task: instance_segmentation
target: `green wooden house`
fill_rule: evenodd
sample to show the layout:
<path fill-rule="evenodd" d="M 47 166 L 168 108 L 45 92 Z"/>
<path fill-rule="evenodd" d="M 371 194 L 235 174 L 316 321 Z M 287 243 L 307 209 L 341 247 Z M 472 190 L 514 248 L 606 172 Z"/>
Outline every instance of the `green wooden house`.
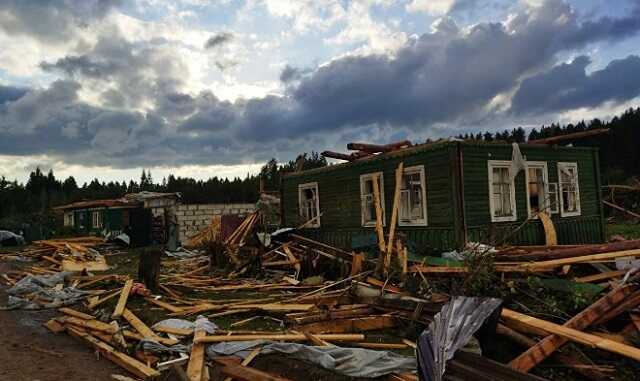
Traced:
<path fill-rule="evenodd" d="M 121 232 L 129 225 L 131 210 L 143 208 L 140 203 L 132 203 L 117 199 L 83 201 L 70 204 L 55 208 L 54 209 L 63 211 L 64 226 L 72 228 L 77 232 L 87 234 L 91 233 L 98 234 L 105 232 L 113 233 L 117 234 Z"/>
<path fill-rule="evenodd" d="M 375 243 L 375 210 L 373 201 L 372 178 L 376 177 L 380 182 L 384 226 L 390 224 L 395 185 L 395 170 L 402 161 L 404 170 L 401 187 L 398 228 L 407 240 L 421 251 L 425 249 L 445 250 L 462 247 L 467 242 L 476 242 L 525 245 L 544 244 L 545 237 L 543 227 L 537 216 L 539 210 L 550 215 L 557 231 L 559 244 L 577 244 L 603 242 L 605 235 L 600 195 L 598 151 L 592 148 L 521 144 L 519 147 L 527 167 L 517 171 L 511 169 L 513 147 L 508 144 L 477 142 L 439 142 L 418 145 L 349 162 L 285 175 L 281 187 L 281 206 L 284 226 L 296 226 L 320 214 L 319 218 L 304 231 L 309 236 L 343 248 L 357 248 Z"/>

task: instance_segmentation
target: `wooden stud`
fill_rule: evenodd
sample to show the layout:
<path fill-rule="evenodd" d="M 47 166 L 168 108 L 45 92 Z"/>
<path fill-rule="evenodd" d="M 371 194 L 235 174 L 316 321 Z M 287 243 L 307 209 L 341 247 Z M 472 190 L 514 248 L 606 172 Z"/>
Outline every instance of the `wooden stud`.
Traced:
<path fill-rule="evenodd" d="M 565 323 L 565 327 L 579 330 L 583 330 L 591 325 L 605 313 L 615 308 L 614 307 L 634 293 L 635 286 L 626 286 L 611 291 L 594 303 Z M 554 335 L 546 336 L 546 337 L 537 344 L 533 346 L 509 363 L 510 367 L 518 371 L 527 372 L 541 362 L 568 341 L 562 337 Z"/>
<path fill-rule="evenodd" d="M 501 315 L 502 318 L 508 321 L 517 321 L 525 325 L 539 328 L 550 333 L 564 338 L 568 340 L 582 344 L 593 348 L 597 348 L 624 356 L 640 362 L 640 349 L 596 336 L 540 319 L 507 309 L 503 309 Z"/>
<path fill-rule="evenodd" d="M 202 329 L 196 329 L 194 335 L 194 339 L 189 361 L 187 369 L 187 376 L 190 381 L 202 381 L 202 376 L 204 364 L 205 344 L 196 341 L 206 336 L 206 331 Z"/>
<path fill-rule="evenodd" d="M 131 290 L 133 286 L 133 279 L 128 279 L 125 283 L 123 287 L 117 304 L 112 315 L 112 319 L 116 319 L 122 316 L 124 310 Z"/>

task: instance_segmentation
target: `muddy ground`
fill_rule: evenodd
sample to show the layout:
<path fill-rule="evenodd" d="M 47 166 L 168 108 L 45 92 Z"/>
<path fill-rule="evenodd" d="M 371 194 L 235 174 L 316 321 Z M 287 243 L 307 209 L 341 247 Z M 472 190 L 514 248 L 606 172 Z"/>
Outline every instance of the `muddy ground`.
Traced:
<path fill-rule="evenodd" d="M 126 371 L 104 358 L 98 357 L 92 348 L 65 334 L 53 334 L 42 324 L 60 314 L 55 310 L 26 311 L 22 310 L 4 311 L 0 309 L 0 381 L 76 381 L 111 380 L 112 373 L 131 377 Z M 251 366 L 292 380 L 317 381 L 360 381 L 361 379 L 345 377 L 300 361 L 276 355 L 257 356 Z M 7 299 L 6 286 L 0 284 L 0 306 L 6 305 Z M 211 381 L 221 380 L 225 378 L 215 366 L 211 371 Z M 177 381 L 180 379 L 174 374 L 165 372 L 159 381 Z M 10 262 L 0 262 L 0 274 L 13 268 Z"/>
<path fill-rule="evenodd" d="M 97 358 L 93 351 L 85 345 L 66 335 L 54 335 L 41 325 L 52 317 L 58 314 L 54 311 L 19 311 L 0 311 L 0 381 L 42 381 L 109 380 L 111 374 L 124 374 L 123 370 L 106 360 Z M 0 286 L 0 305 L 5 305 L 7 297 L 4 286 Z M 7 263 L 0 263 L 0 273 L 7 271 L 8 267 Z"/>

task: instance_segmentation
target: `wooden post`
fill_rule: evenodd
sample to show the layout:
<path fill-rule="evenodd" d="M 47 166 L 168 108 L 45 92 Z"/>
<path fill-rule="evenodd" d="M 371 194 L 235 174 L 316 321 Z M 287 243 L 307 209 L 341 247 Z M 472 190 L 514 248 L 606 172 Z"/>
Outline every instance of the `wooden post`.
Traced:
<path fill-rule="evenodd" d="M 143 249 L 140 254 L 138 272 L 138 278 L 144 283 L 147 288 L 153 292 L 157 292 L 158 286 L 158 279 L 160 272 L 160 268 L 162 252 L 160 249 L 154 248 L 147 249 Z"/>
<path fill-rule="evenodd" d="M 396 170 L 395 175 L 395 185 L 393 205 L 392 214 L 391 218 L 390 225 L 389 239 L 387 245 L 384 262 L 384 266 L 383 270 L 385 275 L 387 275 L 389 270 L 391 256 L 393 251 L 394 238 L 399 206 L 403 172 L 404 172 L 404 166 L 402 161 Z"/>
<path fill-rule="evenodd" d="M 378 176 L 374 175 L 372 178 L 372 184 L 374 196 L 374 202 L 376 217 L 376 229 L 378 241 L 379 251 L 379 255 L 377 269 L 378 274 L 383 267 L 384 255 L 386 248 L 385 237 L 384 239 L 383 219 L 379 184 L 378 180 Z"/>

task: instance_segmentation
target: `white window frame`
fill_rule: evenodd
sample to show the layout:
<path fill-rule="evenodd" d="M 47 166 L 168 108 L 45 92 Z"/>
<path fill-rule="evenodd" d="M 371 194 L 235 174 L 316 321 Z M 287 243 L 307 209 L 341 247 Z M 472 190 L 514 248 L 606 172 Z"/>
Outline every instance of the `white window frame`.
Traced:
<path fill-rule="evenodd" d="M 365 222 L 365 194 L 364 192 L 366 188 L 365 183 L 366 181 L 375 177 L 378 177 L 378 185 L 380 193 L 380 199 L 382 214 L 382 226 L 386 226 L 385 200 L 384 195 L 384 181 L 383 172 L 375 172 L 364 174 L 360 176 L 360 186 L 361 208 L 361 225 L 364 227 L 375 227 L 376 223 L 375 212 L 373 217 L 373 221 Z M 372 195 L 373 198 L 373 192 Z M 375 200 L 374 203 L 375 206 Z"/>
<path fill-rule="evenodd" d="M 517 220 L 517 210 L 515 194 L 515 182 L 513 178 L 511 179 L 510 194 L 510 198 L 512 206 L 512 214 L 508 216 L 502 216 L 498 217 L 494 214 L 495 209 L 493 197 L 493 168 L 503 168 L 505 167 L 509 169 L 509 174 L 511 174 L 511 161 L 497 160 L 488 160 L 488 180 L 489 200 L 490 208 L 491 222 L 508 222 Z"/>
<path fill-rule="evenodd" d="M 72 211 L 73 212 L 66 212 L 64 215 L 64 226 L 69 227 L 73 227 L 74 225 L 74 214 L 76 214 Z"/>
<path fill-rule="evenodd" d="M 577 162 L 557 162 L 558 180 L 558 192 L 560 212 L 561 217 L 566 217 L 581 216 L 581 202 L 579 186 L 579 175 Z M 562 168 L 575 168 L 575 179 L 576 201 L 576 211 L 572 212 L 564 212 L 563 190 L 562 173 Z"/>
<path fill-rule="evenodd" d="M 103 226 L 103 217 L 100 212 L 101 211 L 92 211 L 92 228 L 102 228 Z"/>
<path fill-rule="evenodd" d="M 529 181 L 529 168 L 541 168 L 543 171 L 543 187 L 544 196 L 541 201 L 542 207 L 542 211 L 550 215 L 549 205 L 550 206 L 548 195 L 549 195 L 549 191 L 548 170 L 547 162 L 541 161 L 526 161 L 525 180 L 526 187 L 527 207 L 527 214 L 529 218 L 533 218 L 538 219 L 538 214 L 534 218 L 532 215 L 530 200 Z"/>
<path fill-rule="evenodd" d="M 557 182 L 551 182 L 547 184 L 547 194 L 549 202 L 549 214 L 558 214 L 559 212 L 559 193 L 558 188 L 559 190 L 559 186 Z M 555 195 L 555 199 L 556 199 L 555 205 L 551 203 L 549 196 L 549 195 L 553 193 Z M 551 188 L 552 186 L 555 188 L 552 192 Z"/>
<path fill-rule="evenodd" d="M 408 221 L 403 221 L 401 213 L 402 209 L 403 208 L 399 207 L 398 216 L 398 226 L 428 226 L 427 210 L 426 187 L 426 178 L 424 165 L 418 165 L 404 168 L 403 175 L 409 175 L 418 173 L 420 175 L 420 179 L 422 191 L 422 201 L 423 214 L 424 218 L 420 219 L 416 219 Z"/>
<path fill-rule="evenodd" d="M 311 183 L 298 184 L 298 195 L 299 215 L 304 218 L 303 211 L 303 194 L 305 190 L 310 189 L 314 189 L 316 197 L 315 202 L 315 206 L 317 218 L 312 222 L 306 225 L 307 227 L 316 228 L 321 226 L 320 221 L 321 218 L 320 213 L 319 195 L 318 182 L 309 182 Z M 302 221 L 303 223 L 308 221 Z"/>

